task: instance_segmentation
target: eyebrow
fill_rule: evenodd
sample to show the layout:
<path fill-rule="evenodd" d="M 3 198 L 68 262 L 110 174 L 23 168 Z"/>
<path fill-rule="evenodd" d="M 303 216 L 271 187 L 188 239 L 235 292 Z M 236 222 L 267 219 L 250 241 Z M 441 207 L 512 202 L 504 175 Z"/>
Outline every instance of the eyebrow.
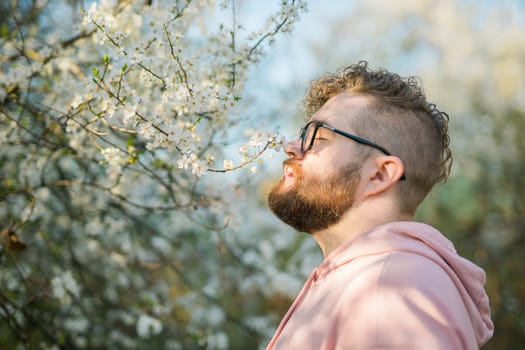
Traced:
<path fill-rule="evenodd" d="M 313 122 L 319 122 L 327 124 L 330 124 L 327 120 L 326 118 L 322 118 L 318 119 L 315 119 L 307 120 L 306 123 Z"/>
<path fill-rule="evenodd" d="M 307 121 L 307 123 L 312 122 L 317 122 L 322 123 L 332 128 L 343 130 L 342 128 L 336 127 L 331 124 L 335 121 L 333 120 L 331 121 L 327 119 L 330 117 L 323 117 L 325 118 L 315 119 L 314 119 Z M 330 130 L 329 128 L 326 130 Z M 348 132 L 344 131 L 347 133 L 350 133 Z M 332 114 L 331 116 L 333 116 Z M 325 129 L 324 127 L 323 129 Z"/>

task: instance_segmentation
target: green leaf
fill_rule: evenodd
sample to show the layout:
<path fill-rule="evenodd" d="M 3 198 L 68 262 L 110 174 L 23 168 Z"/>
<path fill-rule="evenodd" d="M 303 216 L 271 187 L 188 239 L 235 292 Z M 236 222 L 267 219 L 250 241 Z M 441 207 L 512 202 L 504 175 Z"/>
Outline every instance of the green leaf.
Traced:
<path fill-rule="evenodd" d="M 92 72 L 95 78 L 98 78 L 99 76 L 99 70 L 95 67 L 93 67 L 92 70 Z"/>
<path fill-rule="evenodd" d="M 154 168 L 158 168 L 158 169 L 166 167 L 166 163 L 162 160 L 158 158 L 155 158 L 151 163 L 151 164 Z"/>
<path fill-rule="evenodd" d="M 9 34 L 9 29 L 7 25 L 5 23 L 1 25 L 0 30 L 0 37 L 4 38 L 8 38 Z"/>

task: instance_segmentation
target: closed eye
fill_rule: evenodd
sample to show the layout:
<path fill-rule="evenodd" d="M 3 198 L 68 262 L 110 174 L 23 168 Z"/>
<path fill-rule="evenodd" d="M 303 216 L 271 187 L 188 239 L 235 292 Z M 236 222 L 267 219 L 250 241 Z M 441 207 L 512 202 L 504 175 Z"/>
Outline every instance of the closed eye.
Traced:
<path fill-rule="evenodd" d="M 319 145 L 323 143 L 324 145 L 325 141 L 327 141 L 330 139 L 323 137 L 316 137 L 313 142 L 313 145 Z"/>

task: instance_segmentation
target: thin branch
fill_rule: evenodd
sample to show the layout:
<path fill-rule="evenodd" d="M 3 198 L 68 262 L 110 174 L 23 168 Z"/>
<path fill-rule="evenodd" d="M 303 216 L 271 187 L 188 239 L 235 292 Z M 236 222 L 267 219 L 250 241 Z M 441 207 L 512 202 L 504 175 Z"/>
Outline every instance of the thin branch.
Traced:
<path fill-rule="evenodd" d="M 289 19 L 290 18 L 286 17 L 282 20 L 282 22 L 278 24 L 276 28 L 271 32 L 269 32 L 262 36 L 258 41 L 250 50 L 247 56 L 247 60 L 251 60 L 251 56 L 253 55 L 255 51 L 267 38 L 275 36 L 288 21 Z M 292 0 L 292 4 L 294 4 L 296 0 Z"/>
<path fill-rule="evenodd" d="M 188 80 L 188 76 L 183 66 L 179 56 L 175 54 L 174 47 L 172 42 L 166 25 L 163 26 L 170 48 L 170 51 L 172 58 L 176 61 L 183 76 L 181 80 L 182 80 L 185 85 L 188 92 L 193 99 L 193 93 L 191 88 L 189 85 Z"/>
<path fill-rule="evenodd" d="M 258 151 L 255 155 L 242 162 L 238 165 L 229 169 L 216 169 L 210 168 L 206 169 L 206 171 L 219 173 L 224 173 L 232 171 L 237 170 L 254 161 L 260 157 L 268 148 L 272 143 L 271 141 L 268 141 L 262 149 Z"/>
<path fill-rule="evenodd" d="M 237 26 L 236 21 L 236 11 L 235 0 L 231 0 L 232 12 L 232 28 L 230 33 L 231 35 L 231 49 L 234 54 L 236 53 L 236 43 L 235 39 L 236 27 Z M 238 63 L 234 62 L 230 65 L 232 66 L 231 75 L 231 80 L 230 84 L 231 88 L 235 87 L 236 81 L 236 68 L 237 64 Z"/>
<path fill-rule="evenodd" d="M 106 193 L 131 206 L 141 209 L 155 211 L 167 211 L 178 210 L 185 207 L 190 205 L 186 205 L 178 204 L 170 206 L 150 206 L 137 203 L 129 199 L 124 195 L 114 192 L 111 188 L 103 186 L 100 184 L 93 182 L 78 180 L 62 179 L 49 184 L 48 183 L 48 187 L 70 187 L 74 185 L 78 185 L 87 186 L 97 189 L 101 190 Z"/>

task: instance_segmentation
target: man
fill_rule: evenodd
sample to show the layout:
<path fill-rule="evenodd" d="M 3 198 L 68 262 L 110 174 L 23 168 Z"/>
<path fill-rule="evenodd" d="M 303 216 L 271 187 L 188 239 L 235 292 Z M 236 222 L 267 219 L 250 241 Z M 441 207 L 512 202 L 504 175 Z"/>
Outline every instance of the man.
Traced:
<path fill-rule="evenodd" d="M 447 179 L 452 162 L 448 133 L 448 116 L 427 101 L 417 78 L 402 78 L 385 70 L 372 71 L 365 61 L 325 76 L 311 84 L 306 100 L 310 120 L 302 130 L 299 139 L 289 143 L 285 150 L 289 158 L 284 163 L 283 177 L 269 194 L 269 206 L 280 219 L 300 231 L 310 233 L 318 243 L 325 259 L 313 272 L 283 319 L 267 349 L 444 349 L 477 349 L 489 340 L 493 331 L 487 294 L 484 289 L 485 275 L 483 270 L 457 254 L 451 242 L 435 229 L 427 225 L 413 221 L 416 209 L 436 183 Z"/>

